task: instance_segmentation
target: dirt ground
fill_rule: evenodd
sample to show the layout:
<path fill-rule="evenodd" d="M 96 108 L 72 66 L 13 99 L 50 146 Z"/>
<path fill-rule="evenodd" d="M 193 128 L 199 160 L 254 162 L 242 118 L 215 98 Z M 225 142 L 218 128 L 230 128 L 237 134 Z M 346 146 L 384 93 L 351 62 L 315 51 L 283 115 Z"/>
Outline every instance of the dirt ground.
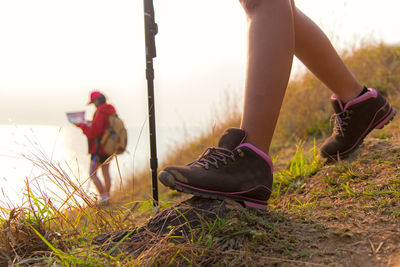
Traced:
<path fill-rule="evenodd" d="M 400 171 L 399 167 L 400 159 L 400 144 L 396 135 L 389 138 L 367 138 L 357 153 L 345 161 L 325 166 L 313 176 L 305 178 L 301 190 L 281 197 L 281 201 L 273 208 L 277 212 L 283 212 L 289 218 L 287 232 L 300 242 L 298 250 L 307 250 L 309 254 L 309 263 L 344 266 L 399 266 L 400 244 Z M 301 203 L 306 203 L 299 207 Z"/>
<path fill-rule="evenodd" d="M 177 266 L 360 266 L 400 266 L 400 142 L 398 136 L 385 132 L 366 139 L 357 153 L 350 158 L 337 163 L 323 165 L 313 176 L 295 179 L 291 189 L 272 200 L 268 211 L 246 209 L 235 203 L 200 199 L 178 193 L 180 200 L 183 196 L 187 201 L 183 202 L 176 201 L 176 205 L 162 210 L 145 225 L 127 238 L 121 245 L 121 250 L 140 259 L 141 264 L 155 264 Z M 107 246 L 111 247 L 129 232 L 123 231 L 98 237 L 96 241 L 100 244 L 111 240 Z"/>

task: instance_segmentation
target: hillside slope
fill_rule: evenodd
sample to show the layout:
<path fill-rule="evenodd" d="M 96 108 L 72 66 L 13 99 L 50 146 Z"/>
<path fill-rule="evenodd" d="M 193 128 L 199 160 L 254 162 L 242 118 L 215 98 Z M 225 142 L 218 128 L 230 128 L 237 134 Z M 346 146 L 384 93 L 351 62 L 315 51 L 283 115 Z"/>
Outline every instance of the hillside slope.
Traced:
<path fill-rule="evenodd" d="M 318 147 L 329 133 L 329 117 L 332 112 L 328 101 L 330 92 L 308 72 L 292 82 L 289 86 L 273 141 L 274 183 L 268 211 L 245 209 L 235 202 L 198 199 L 160 186 L 160 206 L 157 210 L 152 207 L 150 177 L 148 171 L 136 175 L 129 184 L 120 184 L 121 192 L 113 192 L 112 199 L 106 203 L 96 203 L 96 199 L 86 193 L 83 185 L 76 184 L 56 165 L 38 158 L 38 163 L 46 170 L 44 174 L 69 194 L 60 207 L 55 206 L 45 190 L 35 193 L 30 189 L 32 185 L 27 180 L 27 201 L 23 207 L 0 206 L 0 211 L 9 216 L 0 217 L 0 265 L 43 266 L 55 265 L 102 266 L 400 266 L 400 114 L 383 130 L 374 130 L 355 153 L 348 159 L 329 165 L 319 158 Z M 400 47 L 380 44 L 366 46 L 344 56 L 345 60 L 357 77 L 370 87 L 374 87 L 389 98 L 395 108 L 400 111 Z M 225 128 L 238 125 L 240 121 L 240 108 L 227 106 L 227 117 L 222 118 L 218 125 L 212 125 L 198 138 L 173 146 L 170 155 L 160 168 L 170 164 L 185 164 L 199 156 L 207 146 L 216 145 L 218 137 Z"/>
<path fill-rule="evenodd" d="M 390 266 L 400 262 L 400 156 L 399 121 L 397 117 L 386 129 L 373 131 L 357 152 L 348 159 L 334 164 L 325 164 L 315 155 L 316 149 L 329 132 L 329 117 L 332 111 L 327 100 L 330 94 L 318 80 L 309 73 L 292 82 L 289 86 L 273 143 L 273 156 L 275 160 L 274 191 L 270 200 L 270 207 L 267 213 L 242 209 L 234 210 L 229 218 L 221 218 L 218 229 L 213 229 L 207 233 L 208 241 L 200 240 L 187 240 L 183 246 L 165 246 L 158 252 L 147 255 L 145 251 L 142 257 L 161 263 L 172 262 L 177 265 L 190 263 L 196 265 L 212 264 L 221 265 L 249 265 L 264 266 L 268 265 L 367 266 Z M 400 47 L 379 44 L 366 46 L 344 56 L 345 60 L 357 77 L 370 87 L 374 87 L 389 98 L 394 106 L 399 110 L 400 62 Z M 237 113 L 199 138 L 185 144 L 172 152 L 166 164 L 182 164 L 192 161 L 207 146 L 216 144 L 218 136 L 228 126 L 238 126 L 241 115 Z M 189 196 L 171 191 L 161 186 L 162 199 L 169 199 L 174 204 Z M 316 146 L 311 139 L 312 136 L 317 136 Z M 305 142 L 296 143 L 298 139 L 309 140 Z M 298 103 L 307 100 L 307 106 Z"/>
<path fill-rule="evenodd" d="M 140 259 L 144 262 L 165 264 L 169 262 L 175 266 L 183 266 L 189 263 L 196 266 L 224 265 L 233 266 L 397 266 L 400 262 L 400 167 L 400 141 L 398 132 L 399 120 L 395 120 L 389 129 L 374 132 L 372 137 L 368 137 L 357 153 L 347 160 L 333 164 L 317 164 L 310 176 L 293 175 L 285 164 L 281 164 L 282 168 L 277 170 L 278 181 L 267 212 L 248 209 L 236 206 L 226 215 L 202 225 L 191 225 L 190 218 L 182 221 L 190 226 L 191 234 L 182 235 L 178 245 L 171 236 L 159 236 L 159 243 L 153 244 L 141 253 Z M 302 152 L 306 163 L 314 160 L 310 153 Z M 168 226 L 162 219 L 159 225 L 160 229 Z M 284 182 L 280 179 L 281 175 L 288 179 Z M 156 252 L 151 248 L 158 247 Z M 313 144 L 303 144 L 306 147 Z M 175 225 L 169 229 L 173 231 Z"/>

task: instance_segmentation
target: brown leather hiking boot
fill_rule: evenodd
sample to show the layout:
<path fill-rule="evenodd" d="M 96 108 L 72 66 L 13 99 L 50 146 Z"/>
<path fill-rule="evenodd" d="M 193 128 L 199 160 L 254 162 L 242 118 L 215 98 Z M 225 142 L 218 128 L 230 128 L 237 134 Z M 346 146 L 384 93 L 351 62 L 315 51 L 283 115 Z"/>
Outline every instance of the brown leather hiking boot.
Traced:
<path fill-rule="evenodd" d="M 267 209 L 267 201 L 270 195 L 272 189 L 273 171 L 272 161 L 269 156 L 249 143 L 243 143 L 246 135 L 244 131 L 236 128 L 229 128 L 221 138 L 217 147 L 213 147 L 207 148 L 203 154 L 196 160 L 184 166 L 175 166 L 167 167 L 159 176 L 160 181 L 165 185 L 176 190 L 202 197 L 223 200 L 227 198 L 235 200 L 247 206 L 262 209 Z"/>
<path fill-rule="evenodd" d="M 323 144 L 321 148 L 321 156 L 327 158 L 330 160 L 336 160 L 339 158 L 344 158 L 357 149 L 369 132 L 370 133 L 374 128 L 380 129 L 390 122 L 396 114 L 396 110 L 392 107 L 390 105 L 387 100 L 378 93 L 375 89 L 369 88 L 367 92 L 344 105 L 335 95 L 332 96 L 331 101 L 335 114 L 332 115 L 331 120 L 334 120 L 335 126 L 331 137 L 328 138 Z"/>

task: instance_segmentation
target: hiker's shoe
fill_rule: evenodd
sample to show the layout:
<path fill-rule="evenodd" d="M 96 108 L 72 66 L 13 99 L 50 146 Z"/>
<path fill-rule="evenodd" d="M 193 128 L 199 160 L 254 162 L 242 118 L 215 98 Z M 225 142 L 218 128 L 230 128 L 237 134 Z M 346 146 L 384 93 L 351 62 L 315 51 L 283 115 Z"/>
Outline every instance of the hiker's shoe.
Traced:
<path fill-rule="evenodd" d="M 339 158 L 344 158 L 357 149 L 358 147 L 369 132 L 376 128 L 381 129 L 392 120 L 396 113 L 395 109 L 391 107 L 388 101 L 378 93 L 375 89 L 369 88 L 365 93 L 344 105 L 334 94 L 331 98 L 331 102 L 335 112 L 332 116 L 330 121 L 334 120 L 334 129 L 331 137 L 328 138 L 323 144 L 321 148 L 321 156 L 327 158 L 330 160 L 336 160 Z"/>
<path fill-rule="evenodd" d="M 101 196 L 101 200 L 99 201 L 104 201 L 109 200 L 110 197 L 106 194 L 102 194 Z"/>
<path fill-rule="evenodd" d="M 98 201 L 98 206 L 101 207 L 108 206 L 110 203 L 110 198 L 107 194 L 103 194 L 103 196 L 102 194 L 99 203 Z"/>
<path fill-rule="evenodd" d="M 217 147 L 213 147 L 207 148 L 201 156 L 196 160 L 184 166 L 175 166 L 167 167 L 159 176 L 160 181 L 165 185 L 173 189 L 183 192 L 207 198 L 223 200 L 228 198 L 240 202 L 246 206 L 261 209 L 267 209 L 267 201 L 271 193 L 273 177 L 272 159 L 262 151 L 252 145 L 247 143 L 243 143 L 246 135 L 244 131 L 236 128 L 229 128 L 221 138 Z"/>

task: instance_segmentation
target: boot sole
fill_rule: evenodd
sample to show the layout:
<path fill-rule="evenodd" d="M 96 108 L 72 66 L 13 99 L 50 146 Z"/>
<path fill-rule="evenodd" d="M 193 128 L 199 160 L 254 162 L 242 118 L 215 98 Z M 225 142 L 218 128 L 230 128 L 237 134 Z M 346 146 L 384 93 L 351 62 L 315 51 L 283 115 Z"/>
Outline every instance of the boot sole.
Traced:
<path fill-rule="evenodd" d="M 166 171 L 162 171 L 159 176 L 159 180 L 166 186 L 172 189 L 189 194 L 209 199 L 214 199 L 222 201 L 226 199 L 231 199 L 236 201 L 247 207 L 249 207 L 263 210 L 267 210 L 267 202 L 249 198 L 245 197 L 236 196 L 231 193 L 222 192 L 206 190 L 186 185 L 177 181 L 173 175 Z"/>
<path fill-rule="evenodd" d="M 390 109 L 386 115 L 379 121 L 373 126 L 365 132 L 356 144 L 348 151 L 343 152 L 341 153 L 330 155 L 324 152 L 321 152 L 321 156 L 324 158 L 327 158 L 328 161 L 337 161 L 338 157 L 340 159 L 344 159 L 348 157 L 351 153 L 358 149 L 359 147 L 363 142 L 365 138 L 372 130 L 377 129 L 381 129 L 385 126 L 391 122 L 397 113 L 396 109 L 392 107 L 390 107 Z"/>

